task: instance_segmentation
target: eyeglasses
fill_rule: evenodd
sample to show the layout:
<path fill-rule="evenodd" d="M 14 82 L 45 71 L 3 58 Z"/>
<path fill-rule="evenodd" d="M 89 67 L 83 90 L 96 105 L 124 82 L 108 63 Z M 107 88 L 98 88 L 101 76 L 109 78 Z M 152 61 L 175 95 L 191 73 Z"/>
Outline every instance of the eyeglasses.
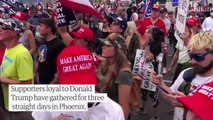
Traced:
<path fill-rule="evenodd" d="M 201 62 L 205 60 L 205 56 L 209 54 L 209 53 L 213 53 L 213 50 L 209 50 L 211 51 L 208 51 L 204 53 L 196 53 L 188 52 L 190 59 L 193 59 L 197 61 L 197 62 Z"/>
<path fill-rule="evenodd" d="M 2 26 L 3 31 L 4 30 L 12 30 L 14 29 L 9 26 L 4 24 Z"/>

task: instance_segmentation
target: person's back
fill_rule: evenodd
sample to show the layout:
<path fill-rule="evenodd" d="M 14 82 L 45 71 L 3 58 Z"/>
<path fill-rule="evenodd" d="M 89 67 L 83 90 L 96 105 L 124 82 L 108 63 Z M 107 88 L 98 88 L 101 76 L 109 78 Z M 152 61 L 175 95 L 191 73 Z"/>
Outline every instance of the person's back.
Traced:
<path fill-rule="evenodd" d="M 202 27 L 203 31 L 213 31 L 213 9 L 210 13 L 210 17 L 205 18 L 205 19 L 202 24 Z"/>
<path fill-rule="evenodd" d="M 57 61 L 57 65 L 59 84 L 64 84 L 73 86 L 77 84 L 78 85 L 97 85 L 96 80 L 97 82 L 95 71 L 95 64 L 92 52 L 86 48 L 81 46 L 67 46 L 58 56 Z M 109 98 L 107 96 L 104 102 L 96 102 L 88 103 L 88 111 L 62 111 L 54 112 L 50 111 L 40 112 L 34 111 L 32 114 L 35 120 L 50 120 L 69 119 L 72 115 L 72 119 L 75 120 L 81 119 L 82 120 L 125 120 L 123 112 L 121 107 L 116 103 Z"/>

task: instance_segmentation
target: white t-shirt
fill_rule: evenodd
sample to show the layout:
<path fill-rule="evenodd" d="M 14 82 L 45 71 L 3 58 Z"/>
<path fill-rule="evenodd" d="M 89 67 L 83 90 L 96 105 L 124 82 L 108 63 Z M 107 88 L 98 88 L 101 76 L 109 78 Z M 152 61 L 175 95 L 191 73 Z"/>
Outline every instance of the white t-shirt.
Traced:
<path fill-rule="evenodd" d="M 166 31 L 168 31 L 170 29 L 171 23 L 169 19 L 167 18 L 161 20 L 165 21 L 164 22 L 166 27 Z"/>
<path fill-rule="evenodd" d="M 205 19 L 202 24 L 202 27 L 203 31 L 213 31 L 213 18 L 212 17 L 209 17 L 205 18 Z"/>
<path fill-rule="evenodd" d="M 178 41 L 176 45 L 176 47 L 179 51 L 178 59 L 177 63 L 181 63 L 179 64 L 183 63 L 181 64 L 185 63 L 189 63 L 190 62 L 190 58 L 188 54 L 188 50 L 184 44 L 183 41 Z"/>
<path fill-rule="evenodd" d="M 48 111 L 44 112 L 35 112 L 37 111 L 32 112 L 32 115 L 35 120 L 51 120 L 56 117 L 57 117 L 62 114 L 66 114 L 70 116 L 72 120 L 125 120 L 123 111 L 121 107 L 116 103 L 109 98 L 107 98 L 105 102 L 102 102 L 96 106 L 89 108 L 88 107 L 88 111 L 80 112 L 66 111 L 68 112 L 52 112 Z"/>
<path fill-rule="evenodd" d="M 189 92 L 189 95 L 193 95 L 193 94 L 198 88 L 204 84 L 208 83 L 213 81 L 213 76 L 205 77 L 199 76 L 201 75 L 196 75 L 196 77 L 192 80 L 191 85 Z M 177 79 L 176 79 L 174 83 L 170 88 L 172 91 L 174 93 L 178 91 L 178 89 L 183 82 L 184 82 L 183 75 L 185 71 L 190 69 L 192 68 L 188 68 L 184 70 L 179 74 L 179 75 Z M 183 118 L 183 112 L 184 112 L 183 108 L 177 107 L 175 107 L 173 120 L 182 120 Z"/>

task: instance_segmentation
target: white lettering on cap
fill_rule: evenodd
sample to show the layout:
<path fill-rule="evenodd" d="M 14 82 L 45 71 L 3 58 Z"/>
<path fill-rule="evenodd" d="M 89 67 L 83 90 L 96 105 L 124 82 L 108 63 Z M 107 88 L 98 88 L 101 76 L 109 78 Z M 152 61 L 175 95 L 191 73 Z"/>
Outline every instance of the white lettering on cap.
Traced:
<path fill-rule="evenodd" d="M 118 20 L 122 21 L 124 20 L 120 17 L 117 17 Z"/>
<path fill-rule="evenodd" d="M 86 70 L 91 69 L 92 65 L 91 63 L 84 63 L 79 66 L 79 70 Z"/>
<path fill-rule="evenodd" d="M 86 31 L 82 28 L 80 28 L 78 32 L 83 32 Z"/>
<path fill-rule="evenodd" d="M 69 58 L 60 59 L 60 64 L 66 64 L 74 62 L 72 61 L 72 57 L 67 57 Z"/>
<path fill-rule="evenodd" d="M 77 56 L 73 57 L 73 61 L 76 62 L 86 61 L 93 60 L 93 56 L 91 55 L 80 55 L 82 56 Z"/>
<path fill-rule="evenodd" d="M 74 65 L 70 66 L 64 66 L 63 69 L 64 74 L 65 73 L 69 72 L 78 71 L 78 65 Z"/>

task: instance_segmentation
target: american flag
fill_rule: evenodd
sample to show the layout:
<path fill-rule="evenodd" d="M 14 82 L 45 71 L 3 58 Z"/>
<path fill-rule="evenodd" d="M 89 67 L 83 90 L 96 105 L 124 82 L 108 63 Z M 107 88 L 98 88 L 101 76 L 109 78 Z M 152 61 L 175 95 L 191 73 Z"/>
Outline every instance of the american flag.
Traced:
<path fill-rule="evenodd" d="M 102 18 L 100 14 L 101 13 L 99 13 L 94 9 L 89 0 L 59 0 L 62 4 L 63 6 L 69 9 L 70 9 L 82 12 L 83 13 L 89 14 L 94 16 L 100 19 Z"/>
<path fill-rule="evenodd" d="M 41 7 L 38 9 L 43 10 L 44 8 L 44 7 L 43 3 L 39 0 L 37 2 L 38 7 Z"/>
<path fill-rule="evenodd" d="M 145 7 L 145 17 L 149 17 L 151 15 L 151 11 L 154 4 L 155 0 L 146 0 L 145 5 L 146 9 Z"/>

